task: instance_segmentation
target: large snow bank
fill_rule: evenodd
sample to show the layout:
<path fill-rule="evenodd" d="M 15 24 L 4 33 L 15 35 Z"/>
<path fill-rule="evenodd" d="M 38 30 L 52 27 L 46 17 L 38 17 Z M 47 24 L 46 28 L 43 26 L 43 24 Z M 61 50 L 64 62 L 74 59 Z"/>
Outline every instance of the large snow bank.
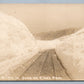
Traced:
<path fill-rule="evenodd" d="M 74 34 L 71 35 L 63 38 L 58 39 L 61 41 L 59 45 L 56 45 L 56 52 L 58 56 L 62 62 L 68 73 L 71 77 L 72 79 L 79 80 L 84 80 L 84 29 L 82 29 L 80 30 Z"/>
<path fill-rule="evenodd" d="M 38 48 L 36 44 L 35 38 L 32 35 L 28 29 L 23 23 L 12 16 L 7 15 L 1 12 L 0 13 L 0 77 L 6 75 L 4 76 L 8 76 L 12 75 L 11 73 L 15 74 L 14 73 L 14 72 L 17 68 L 17 67 L 21 66 L 19 67 L 24 67 L 23 64 L 31 58 L 38 52 Z"/>

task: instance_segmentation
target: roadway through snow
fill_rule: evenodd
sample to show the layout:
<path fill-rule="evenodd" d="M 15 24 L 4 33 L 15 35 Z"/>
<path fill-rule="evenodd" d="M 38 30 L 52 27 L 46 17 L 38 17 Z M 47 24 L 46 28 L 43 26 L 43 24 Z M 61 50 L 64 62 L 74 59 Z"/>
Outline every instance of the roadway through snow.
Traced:
<path fill-rule="evenodd" d="M 63 66 L 61 62 L 56 54 L 55 50 L 47 50 L 45 51 L 40 54 L 39 55 L 37 59 L 28 67 L 20 77 L 20 80 L 71 80 L 71 79 L 65 68 Z"/>

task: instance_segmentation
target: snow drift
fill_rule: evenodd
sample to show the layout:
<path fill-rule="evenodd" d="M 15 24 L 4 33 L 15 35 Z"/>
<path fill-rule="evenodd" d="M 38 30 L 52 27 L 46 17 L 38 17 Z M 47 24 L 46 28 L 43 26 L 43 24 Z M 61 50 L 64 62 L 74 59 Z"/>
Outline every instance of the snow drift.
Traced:
<path fill-rule="evenodd" d="M 73 34 L 66 37 L 60 38 L 59 37 L 60 44 L 58 45 L 56 45 L 56 52 L 59 58 L 62 62 L 68 73 L 74 81 L 74 79 L 77 80 L 84 80 L 84 29 L 82 29 L 77 32 Z"/>
<path fill-rule="evenodd" d="M 84 48 L 84 29 L 82 29 L 75 33 L 64 37 L 49 41 L 35 40 L 35 39 L 26 26 L 20 21 L 15 18 L 15 17 L 7 15 L 1 12 L 0 13 L 0 80 L 14 80 L 14 76 L 15 77 L 16 77 L 15 79 L 21 75 L 24 71 L 26 67 L 27 68 L 26 64 L 28 64 L 29 60 L 40 51 L 39 50 L 41 51 L 49 49 L 55 49 L 57 54 L 57 55 L 62 62 L 67 71 L 67 72 L 71 77 L 71 78 L 76 80 L 76 79 L 80 80 L 78 79 L 84 80 Z M 13 78 L 11 78 L 12 76 Z"/>
<path fill-rule="evenodd" d="M 37 46 L 38 46 L 40 51 L 44 51 L 50 49 L 55 49 L 57 44 L 58 45 L 59 45 L 61 41 L 58 39 L 54 39 L 56 40 L 45 40 L 47 41 L 43 40 L 37 40 Z"/>
<path fill-rule="evenodd" d="M 21 68 L 22 67 L 23 69 L 24 65 L 23 67 L 24 62 L 28 61 L 31 58 L 38 52 L 38 47 L 37 47 L 35 38 L 34 38 L 28 29 L 23 23 L 12 16 L 7 15 L 1 12 L 0 13 L 0 77 L 3 76 L 9 76 L 15 74 L 14 70 L 15 71 L 19 66 Z M 18 75 L 18 72 L 17 73 Z M 21 75 L 21 72 L 20 73 Z"/>

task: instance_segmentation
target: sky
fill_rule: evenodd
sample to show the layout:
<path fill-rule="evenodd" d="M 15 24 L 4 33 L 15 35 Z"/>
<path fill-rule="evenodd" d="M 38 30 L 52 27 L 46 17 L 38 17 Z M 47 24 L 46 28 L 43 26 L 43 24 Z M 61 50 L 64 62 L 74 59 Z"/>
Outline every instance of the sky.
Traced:
<path fill-rule="evenodd" d="M 84 27 L 84 4 L 0 4 L 0 11 L 1 11 L 10 15 L 14 16 L 19 19 L 29 28 L 31 32 L 37 33 L 41 32 L 54 31 L 66 28 L 73 28 Z"/>

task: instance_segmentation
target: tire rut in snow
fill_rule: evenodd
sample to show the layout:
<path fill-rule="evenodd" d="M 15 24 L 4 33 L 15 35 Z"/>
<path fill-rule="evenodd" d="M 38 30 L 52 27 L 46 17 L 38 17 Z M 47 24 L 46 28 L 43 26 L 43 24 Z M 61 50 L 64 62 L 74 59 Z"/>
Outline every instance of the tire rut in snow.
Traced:
<path fill-rule="evenodd" d="M 48 55 L 47 59 L 45 61 L 41 71 L 40 76 L 49 77 L 51 77 L 55 75 L 54 72 L 53 66 L 54 67 L 53 65 L 52 54 L 51 55 L 52 50 L 49 50 L 47 55 Z"/>
<path fill-rule="evenodd" d="M 72 79 L 68 76 L 70 75 L 67 75 L 66 71 L 62 64 L 55 51 L 56 50 L 47 50 L 43 52 L 39 52 L 41 53 L 36 55 L 38 55 L 38 58 L 27 68 L 21 76 L 21 77 L 25 77 L 23 78 L 28 77 L 39 77 L 37 78 L 42 77 L 48 77 L 53 78 L 51 77 L 56 77 L 57 79 L 54 80 L 71 80 Z M 46 80 L 53 80 L 55 79 L 43 79 Z M 31 80 L 40 80 L 38 79 L 29 79 Z M 60 76 L 61 78 L 62 79 L 59 78 Z M 28 79 L 24 79 L 27 80 L 28 80 Z"/>
<path fill-rule="evenodd" d="M 38 77 L 39 75 L 44 62 L 47 57 L 47 53 L 48 53 L 46 50 L 45 52 L 41 52 L 43 53 L 34 61 L 36 62 L 33 62 L 30 66 L 30 68 L 29 66 L 23 74 L 22 77 Z"/>
<path fill-rule="evenodd" d="M 62 64 L 55 51 L 53 51 L 53 55 L 52 58 L 53 58 L 54 70 L 55 71 L 55 76 L 59 78 L 59 77 L 62 77 L 59 79 L 58 80 L 71 80 L 71 78 L 69 77 L 69 75 L 68 76 L 66 71 L 62 63 Z M 61 79 L 62 78 L 62 79 Z"/>

